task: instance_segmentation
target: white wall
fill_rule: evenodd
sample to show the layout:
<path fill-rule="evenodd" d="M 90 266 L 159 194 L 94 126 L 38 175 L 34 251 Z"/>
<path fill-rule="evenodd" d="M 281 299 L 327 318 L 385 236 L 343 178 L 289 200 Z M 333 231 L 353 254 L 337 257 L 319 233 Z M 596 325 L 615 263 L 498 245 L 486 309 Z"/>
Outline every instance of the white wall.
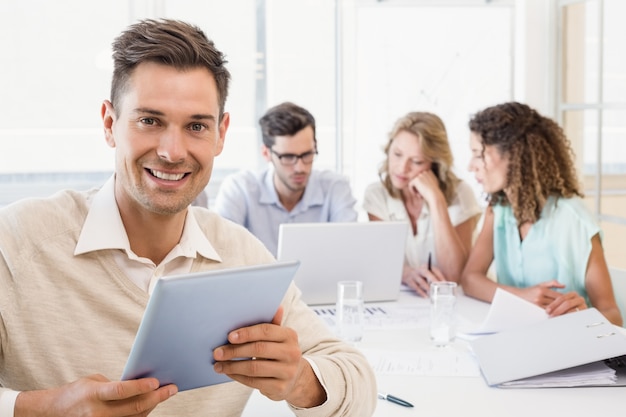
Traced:
<path fill-rule="evenodd" d="M 466 125 L 469 114 L 479 106 L 510 98 L 527 102 L 545 113 L 552 113 L 554 49 L 553 44 L 555 0 L 516 0 L 514 19 L 497 22 L 501 32 L 510 24 L 516 28 L 499 73 L 511 75 L 510 85 L 499 87 L 499 95 L 480 88 L 458 99 L 453 93 L 464 85 L 475 88 L 477 81 L 457 65 L 464 56 L 453 54 L 452 38 L 470 34 L 472 21 L 451 24 L 452 16 L 439 24 L 441 31 L 424 36 L 418 29 L 420 14 L 407 8 L 425 7 L 434 16 L 434 5 L 454 16 L 453 3 L 493 9 L 505 7 L 512 1 L 442 1 L 306 0 L 267 0 L 268 22 L 268 106 L 289 98 L 310 108 L 318 120 L 320 139 L 319 167 L 336 167 L 336 117 L 341 109 L 342 169 L 351 177 L 358 199 L 369 181 L 375 180 L 382 154 L 379 149 L 395 119 L 411 109 L 440 112 L 449 130 L 461 177 L 466 173 Z M 113 152 L 103 142 L 99 117 L 100 102 L 108 97 L 111 41 L 125 26 L 139 18 L 165 16 L 186 19 L 201 26 L 227 55 L 233 79 L 228 105 L 233 117 L 225 150 L 216 163 L 216 168 L 226 170 L 253 166 L 259 161 L 255 107 L 255 0 L 205 0 L 154 0 L 114 1 L 102 11 L 81 0 L 61 0 L 52 3 L 44 0 L 0 1 L 0 51 L 3 55 L 0 112 L 0 174 L 38 172 L 112 170 Z M 374 18 L 380 10 L 391 18 L 402 7 L 414 16 L 376 36 L 385 27 Z M 377 55 L 367 56 L 368 41 L 379 54 L 391 51 L 398 56 L 384 56 L 385 61 L 376 63 Z M 340 43 L 335 45 L 335 7 L 341 12 Z M 406 83 L 414 67 L 423 82 Z M 432 49 L 432 44 L 444 38 L 451 48 Z M 335 95 L 334 75 L 340 75 L 343 89 Z M 340 47 L 339 67 L 335 67 L 336 46 Z M 474 64 L 463 61 L 471 69 Z M 461 52 L 473 47 L 470 43 Z M 398 39 L 388 37 L 393 32 Z"/>
<path fill-rule="evenodd" d="M 556 0 L 516 0 L 516 12 L 515 29 L 516 33 L 515 58 L 516 75 L 515 80 L 515 99 L 528 104 L 546 116 L 555 117 L 556 73 L 556 39 L 557 34 L 556 13 Z"/>

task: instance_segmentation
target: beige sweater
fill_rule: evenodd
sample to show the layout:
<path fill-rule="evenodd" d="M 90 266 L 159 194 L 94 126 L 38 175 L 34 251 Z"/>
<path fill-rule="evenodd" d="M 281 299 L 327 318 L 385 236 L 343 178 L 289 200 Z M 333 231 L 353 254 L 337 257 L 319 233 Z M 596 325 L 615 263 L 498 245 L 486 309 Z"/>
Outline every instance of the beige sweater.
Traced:
<path fill-rule="evenodd" d="M 94 191 L 82 192 L 63 191 L 48 199 L 24 200 L 0 210 L 0 395 L 4 389 L 23 390 L 43 389 L 62 385 L 91 374 L 100 373 L 112 380 L 119 380 L 149 296 L 128 279 L 112 258 L 110 251 L 98 251 L 74 257 L 73 253 Z M 316 363 L 321 373 L 322 383 L 328 388 L 328 399 L 324 405 L 311 409 L 293 411 L 297 416 L 370 416 L 374 411 L 376 399 L 375 377 L 365 358 L 356 350 L 336 340 L 326 327 L 300 299 L 298 290 L 292 284 L 283 302 L 285 308 L 284 325 L 296 329 L 303 354 Z M 243 228 L 225 220 L 203 208 L 192 207 L 197 220 L 223 261 L 219 263 L 200 257 L 193 261 L 192 271 L 274 262 L 273 258 L 260 242 Z M 157 407 L 151 416 L 240 416 L 252 389 L 235 382 L 182 392 Z"/>

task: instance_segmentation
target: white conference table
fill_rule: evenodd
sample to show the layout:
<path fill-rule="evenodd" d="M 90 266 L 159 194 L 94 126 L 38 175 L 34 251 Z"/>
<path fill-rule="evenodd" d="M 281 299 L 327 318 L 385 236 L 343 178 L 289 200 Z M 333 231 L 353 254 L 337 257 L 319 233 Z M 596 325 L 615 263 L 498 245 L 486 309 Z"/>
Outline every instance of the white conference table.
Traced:
<path fill-rule="evenodd" d="M 506 389 L 489 387 L 480 375 L 468 376 L 429 376 L 410 374 L 399 375 L 376 371 L 378 389 L 413 403 L 414 407 L 409 408 L 379 399 L 374 416 L 379 417 L 411 416 L 442 417 L 465 415 L 491 417 L 563 416 L 572 417 L 582 416 L 622 417 L 626 415 L 626 387 L 551 388 L 533 389 Z M 421 324 L 413 329 L 394 329 L 368 328 L 359 347 L 365 351 L 388 351 L 390 356 L 410 354 L 430 354 L 433 350 L 454 356 L 459 353 L 466 354 L 468 342 L 458 337 L 450 347 L 438 348 L 432 346 L 429 339 L 427 323 L 428 301 L 404 290 L 397 302 L 366 304 L 366 306 L 396 307 L 417 304 L 418 312 L 425 317 L 416 318 Z M 274 402 L 254 391 L 241 417 L 281 417 L 294 415 L 284 402 Z M 458 297 L 457 310 L 462 323 L 476 325 L 480 324 L 489 310 L 489 304 L 461 295 Z"/>

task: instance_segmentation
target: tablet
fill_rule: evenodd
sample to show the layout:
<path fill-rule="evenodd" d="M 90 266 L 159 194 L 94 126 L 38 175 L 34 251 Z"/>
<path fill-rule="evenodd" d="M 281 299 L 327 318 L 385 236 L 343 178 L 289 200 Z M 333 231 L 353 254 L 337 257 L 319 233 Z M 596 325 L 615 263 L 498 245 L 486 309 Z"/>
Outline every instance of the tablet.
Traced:
<path fill-rule="evenodd" d="M 162 277 L 157 282 L 148 303 L 121 378 L 123 380 L 151 377 L 157 378 L 161 385 L 174 384 L 182 391 L 232 381 L 227 375 L 214 373 L 212 352 L 217 347 L 227 343 L 227 333 L 239 328 L 264 322 L 271 322 L 288 288 L 299 265 L 299 261 L 293 261 L 208 271 Z"/>

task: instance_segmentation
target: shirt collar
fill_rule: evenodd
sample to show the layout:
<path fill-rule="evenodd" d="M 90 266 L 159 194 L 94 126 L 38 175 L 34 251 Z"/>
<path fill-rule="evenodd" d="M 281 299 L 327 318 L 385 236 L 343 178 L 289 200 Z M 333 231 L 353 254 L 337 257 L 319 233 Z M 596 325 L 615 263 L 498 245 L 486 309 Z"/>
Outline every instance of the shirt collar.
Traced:
<path fill-rule="evenodd" d="M 79 255 L 93 251 L 109 249 L 118 249 L 125 250 L 129 256 L 133 255 L 115 198 L 114 189 L 115 177 L 113 174 L 95 195 L 93 199 L 79 237 L 74 254 Z M 186 257 L 195 258 L 197 253 L 206 258 L 222 262 L 221 259 L 199 226 L 192 210 L 188 210 L 181 239 L 175 250 Z"/>
<path fill-rule="evenodd" d="M 408 220 L 409 216 L 404 203 L 401 197 L 393 197 L 390 193 L 386 192 L 386 199 L 388 210 L 389 210 L 390 220 Z M 424 200 L 420 214 L 419 219 L 424 218 L 429 216 L 429 207 Z"/>
<path fill-rule="evenodd" d="M 273 165 L 270 163 L 265 171 L 262 175 L 262 182 L 261 194 L 259 199 L 259 203 L 269 205 L 274 204 L 278 205 L 280 204 L 277 193 L 274 186 L 273 179 L 275 171 Z"/>
<path fill-rule="evenodd" d="M 309 207 L 323 205 L 324 203 L 324 193 L 321 187 L 316 187 L 315 184 L 317 174 L 315 170 L 312 170 L 303 194 L 301 199 L 293 210 L 307 211 Z M 261 183 L 263 185 L 258 203 L 271 205 L 272 204 L 282 206 L 279 200 L 274 184 L 274 180 L 275 170 L 273 164 L 270 163 L 263 175 Z"/>

